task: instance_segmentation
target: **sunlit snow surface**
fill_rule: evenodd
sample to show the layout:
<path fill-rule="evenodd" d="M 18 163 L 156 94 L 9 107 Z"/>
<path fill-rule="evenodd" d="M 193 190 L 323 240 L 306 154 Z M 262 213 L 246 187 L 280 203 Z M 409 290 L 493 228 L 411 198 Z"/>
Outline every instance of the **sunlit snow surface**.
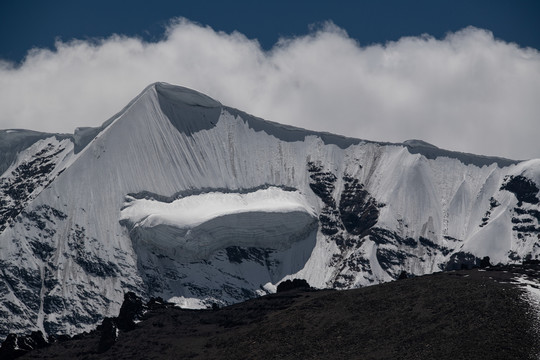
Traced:
<path fill-rule="evenodd" d="M 518 283 L 525 291 L 523 295 L 524 299 L 530 304 L 532 313 L 531 315 L 534 317 L 534 330 L 537 336 L 540 338 L 540 279 L 536 278 L 528 277 L 522 274 L 522 276 L 514 278 L 514 281 Z M 538 359 L 540 359 L 540 353 L 536 354 Z"/>
<path fill-rule="evenodd" d="M 296 191 L 286 191 L 274 187 L 244 194 L 214 192 L 186 197 L 170 202 L 164 202 L 148 199 L 136 199 L 128 197 L 121 214 L 121 220 L 130 224 L 131 234 L 177 258 L 188 260 L 196 260 L 205 259 L 217 250 L 232 246 L 257 247 L 283 250 L 290 247 L 291 243 L 305 239 L 317 226 L 317 218 L 314 210 L 308 203 L 303 195 Z"/>
<path fill-rule="evenodd" d="M 299 192 L 286 191 L 274 187 L 245 194 L 237 193 L 224 193 L 214 192 L 185 197 L 171 202 L 162 202 L 150 199 L 141 199 L 137 200 L 129 196 L 121 213 L 121 220 L 128 220 L 141 226 L 152 227 L 159 225 L 167 225 L 189 229 L 215 218 L 222 216 L 251 212 L 274 213 L 285 213 L 299 211 L 315 216 L 315 211 Z"/>

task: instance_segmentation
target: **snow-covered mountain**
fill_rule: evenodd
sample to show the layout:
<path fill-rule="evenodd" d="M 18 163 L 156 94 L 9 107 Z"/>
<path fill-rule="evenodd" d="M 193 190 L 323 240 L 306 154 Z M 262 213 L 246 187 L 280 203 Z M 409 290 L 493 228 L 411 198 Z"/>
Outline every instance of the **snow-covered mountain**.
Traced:
<path fill-rule="evenodd" d="M 233 109 L 192 90 L 160 83 L 150 85 L 119 113 L 98 128 L 78 128 L 74 135 L 37 133 L 25 130 L 0 130 L 0 318 L 0 339 L 12 332 L 78 333 L 92 327 L 105 316 L 116 315 L 127 290 L 146 297 L 159 296 L 185 307 L 205 307 L 213 303 L 227 304 L 274 291 L 278 283 L 287 278 L 305 278 L 313 287 L 353 288 L 396 279 L 402 271 L 417 275 L 478 263 L 487 255 L 493 263 L 519 262 L 540 256 L 540 160 L 517 161 L 446 151 L 416 139 L 399 144 L 373 142 L 306 130 L 266 121 Z"/>

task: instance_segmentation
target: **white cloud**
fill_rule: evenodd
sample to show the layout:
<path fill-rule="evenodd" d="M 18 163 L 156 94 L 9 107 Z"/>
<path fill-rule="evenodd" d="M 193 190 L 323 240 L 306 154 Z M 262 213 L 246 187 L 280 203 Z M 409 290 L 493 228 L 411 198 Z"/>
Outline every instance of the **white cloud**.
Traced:
<path fill-rule="evenodd" d="M 447 149 L 514 158 L 540 157 L 540 52 L 497 40 L 489 31 L 469 27 L 440 40 L 428 36 L 403 38 L 398 41 L 379 45 L 361 46 L 335 25 L 329 23 L 305 36 L 280 40 L 271 51 L 263 52 L 257 42 L 239 33 L 226 34 L 181 19 L 171 24 L 163 40 L 153 43 L 121 36 L 92 41 L 57 42 L 55 51 L 33 48 L 20 66 L 0 61 L 0 128 L 25 128 L 54 132 L 72 132 L 77 126 L 97 126 L 118 111 L 149 83 L 163 81 L 193 88 L 209 95 L 225 104 L 273 121 L 367 139 L 398 142 L 417 137 Z"/>

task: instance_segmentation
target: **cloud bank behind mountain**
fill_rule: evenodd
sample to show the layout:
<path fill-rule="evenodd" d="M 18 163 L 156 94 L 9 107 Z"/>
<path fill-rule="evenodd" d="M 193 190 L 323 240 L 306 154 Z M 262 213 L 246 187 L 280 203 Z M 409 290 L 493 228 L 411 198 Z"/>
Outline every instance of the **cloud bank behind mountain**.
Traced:
<path fill-rule="evenodd" d="M 407 37 L 384 44 L 359 44 L 342 29 L 330 22 L 316 26 L 307 35 L 282 39 L 269 51 L 263 50 L 257 41 L 237 32 L 223 33 L 185 19 L 174 19 L 161 39 L 156 42 L 118 35 L 103 39 L 57 41 L 55 50 L 31 49 L 20 65 L 0 60 L 0 128 L 24 128 L 53 132 L 71 132 L 79 126 L 97 126 L 122 108 L 149 83 L 163 81 L 196 89 L 224 103 L 266 119 L 297 126 L 372 140 L 400 142 L 412 138 L 424 140 L 446 149 L 520 159 L 540 157 L 540 54 L 538 50 L 498 40 L 489 31 L 470 27 L 438 39 L 429 36 Z"/>

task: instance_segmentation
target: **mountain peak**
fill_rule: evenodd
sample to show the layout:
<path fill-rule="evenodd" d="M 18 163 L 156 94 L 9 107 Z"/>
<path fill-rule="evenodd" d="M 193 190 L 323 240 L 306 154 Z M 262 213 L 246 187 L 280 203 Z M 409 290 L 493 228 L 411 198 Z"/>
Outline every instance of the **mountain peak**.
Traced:
<path fill-rule="evenodd" d="M 163 82 L 156 82 L 151 85 L 156 91 L 160 98 L 164 98 L 171 102 L 182 103 L 192 106 L 199 106 L 207 108 L 216 108 L 221 107 L 221 103 L 202 93 L 185 87 L 173 85 Z"/>
<path fill-rule="evenodd" d="M 495 263 L 507 263 L 540 258 L 537 242 L 540 231 L 538 195 L 540 184 L 540 162 L 516 162 L 447 151 L 415 139 L 401 144 L 374 142 L 302 129 L 264 120 L 226 106 L 196 91 L 163 83 L 153 83 L 99 128 L 79 128 L 74 135 L 61 139 L 39 133 L 16 131 L 1 131 L 0 162 L 10 167 L 0 177 L 0 314 L 11 321 L 0 324 L 0 339 L 9 333 L 40 329 L 44 334 L 70 333 L 87 330 L 120 308 L 124 289 L 146 297 L 157 297 L 190 308 L 229 304 L 275 291 L 278 284 L 287 279 L 302 278 L 314 287 L 351 288 L 398 279 L 403 272 L 420 275 L 440 270 L 477 266 L 487 256 Z"/>
<path fill-rule="evenodd" d="M 213 128 L 219 120 L 222 104 L 208 96 L 194 90 L 161 82 L 157 82 L 151 85 L 155 90 L 161 111 L 164 113 L 176 129 L 183 133 L 190 135 L 199 131 Z"/>

